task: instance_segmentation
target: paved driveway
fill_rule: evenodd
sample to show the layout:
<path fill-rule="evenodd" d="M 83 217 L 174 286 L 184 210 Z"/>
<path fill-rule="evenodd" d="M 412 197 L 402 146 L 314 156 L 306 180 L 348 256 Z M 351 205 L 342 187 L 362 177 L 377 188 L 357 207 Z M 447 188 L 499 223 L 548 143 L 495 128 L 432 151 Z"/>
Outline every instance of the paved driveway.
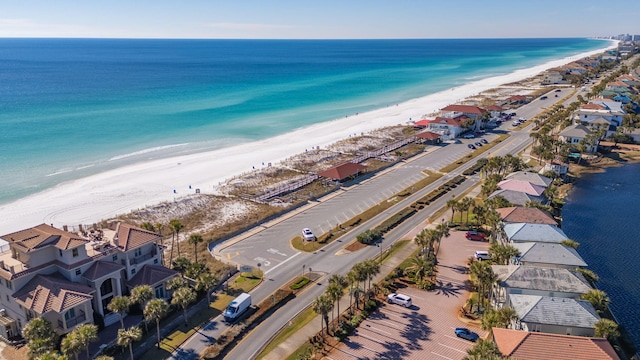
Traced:
<path fill-rule="evenodd" d="M 427 292 L 412 288 L 401 289 L 400 291 L 412 297 L 414 306 L 408 309 L 397 305 L 386 304 L 364 321 L 353 335 L 326 357 L 330 359 L 462 359 L 473 343 L 456 337 L 453 330 L 457 327 L 466 327 L 478 333 L 482 338 L 488 334 L 478 327 L 458 320 L 457 314 L 468 298 L 466 283 L 468 276 L 465 272 L 466 259 L 474 254 L 475 250 L 488 250 L 488 243 L 468 241 L 464 237 L 464 232 L 452 232 L 450 237 L 443 240 L 443 245 L 438 256 L 439 260 L 438 271 L 438 284 L 435 291 Z"/>

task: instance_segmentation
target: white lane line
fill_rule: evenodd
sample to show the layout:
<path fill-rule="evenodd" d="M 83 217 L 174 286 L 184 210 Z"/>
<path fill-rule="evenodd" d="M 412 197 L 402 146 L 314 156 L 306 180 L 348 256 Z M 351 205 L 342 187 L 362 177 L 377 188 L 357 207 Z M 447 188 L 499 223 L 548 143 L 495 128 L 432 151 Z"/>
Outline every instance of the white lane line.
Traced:
<path fill-rule="evenodd" d="M 459 352 L 465 354 L 468 352 L 464 351 L 463 351 L 453 347 L 445 345 L 441 343 L 438 343 L 438 345 L 448 348 L 452 350 L 458 351 Z"/>
<path fill-rule="evenodd" d="M 433 354 L 437 356 L 441 357 L 445 359 L 451 360 L 455 360 L 454 359 L 447 357 L 443 355 L 439 354 L 435 352 L 431 352 L 431 354 Z"/>
<path fill-rule="evenodd" d="M 264 272 L 265 275 L 276 269 L 280 266 L 292 259 L 301 254 L 302 253 L 298 252 L 297 253 L 285 260 L 281 262 L 277 265 L 270 269 Z"/>

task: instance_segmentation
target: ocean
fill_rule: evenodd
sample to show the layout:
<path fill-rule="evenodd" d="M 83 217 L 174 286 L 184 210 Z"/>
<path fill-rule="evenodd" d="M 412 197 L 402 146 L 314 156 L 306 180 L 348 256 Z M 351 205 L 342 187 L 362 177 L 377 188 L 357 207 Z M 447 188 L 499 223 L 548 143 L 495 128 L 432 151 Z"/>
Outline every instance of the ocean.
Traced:
<path fill-rule="evenodd" d="M 640 289 L 638 277 L 640 270 L 640 233 L 636 232 L 640 217 L 636 209 L 640 201 L 640 164 L 636 163 L 608 169 L 603 173 L 588 174 L 578 180 L 571 192 L 562 211 L 563 218 L 562 227 L 568 237 L 580 243 L 578 251 L 588 264 L 590 269 L 599 275 L 598 288 L 606 292 L 611 300 L 610 306 L 617 319 L 630 333 L 636 346 L 640 345 Z"/>
<path fill-rule="evenodd" d="M 551 39 L 344 40 L 152 40 L 130 39 L 16 39 L 0 39 L 0 182 L 0 204 L 7 203 L 72 180 L 142 161 L 223 148 L 231 145 L 268 138 L 310 125 L 386 106 L 491 77 L 607 46 L 607 41 L 581 38 Z"/>

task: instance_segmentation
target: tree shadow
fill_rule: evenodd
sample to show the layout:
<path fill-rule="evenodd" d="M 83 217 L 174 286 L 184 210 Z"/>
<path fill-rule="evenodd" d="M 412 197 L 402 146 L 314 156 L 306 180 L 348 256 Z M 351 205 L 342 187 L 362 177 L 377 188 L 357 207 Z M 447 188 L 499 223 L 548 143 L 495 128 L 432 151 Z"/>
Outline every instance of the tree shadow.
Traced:
<path fill-rule="evenodd" d="M 411 350 L 421 350 L 422 347 L 418 341 L 427 341 L 429 338 L 432 331 L 428 324 L 430 323 L 430 319 L 424 314 L 412 312 L 404 315 L 405 319 L 407 317 L 409 321 L 406 325 L 403 330 L 400 331 L 400 335 L 408 341 L 407 349 Z"/>
<path fill-rule="evenodd" d="M 434 291 L 439 295 L 443 295 L 447 297 L 459 297 L 464 290 L 465 292 L 466 286 L 465 281 L 461 281 L 444 277 L 440 277 L 437 281 Z"/>
<path fill-rule="evenodd" d="M 196 360 L 199 358 L 199 354 L 195 353 L 195 351 L 191 349 L 187 350 L 186 350 L 179 348 L 176 352 L 173 358 L 177 360 Z"/>

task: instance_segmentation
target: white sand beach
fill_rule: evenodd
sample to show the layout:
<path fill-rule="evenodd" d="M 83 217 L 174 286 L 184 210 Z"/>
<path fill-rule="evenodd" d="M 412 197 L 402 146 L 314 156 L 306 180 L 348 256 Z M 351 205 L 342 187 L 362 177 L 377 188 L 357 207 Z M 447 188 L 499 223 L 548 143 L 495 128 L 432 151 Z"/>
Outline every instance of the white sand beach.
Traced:
<path fill-rule="evenodd" d="M 56 187 L 8 204 L 0 205 L 0 234 L 5 234 L 42 223 L 52 224 L 57 227 L 64 225 L 89 224 L 165 201 L 172 201 L 181 196 L 194 193 L 197 188 L 202 193 L 215 193 L 219 183 L 244 172 L 283 160 L 295 154 L 317 146 L 323 147 L 342 139 L 391 125 L 406 124 L 410 119 L 416 120 L 443 107 L 492 88 L 531 77 L 549 68 L 559 66 L 590 55 L 601 53 L 603 49 L 552 61 L 535 67 L 516 71 L 510 74 L 486 79 L 388 107 L 311 126 L 273 138 L 214 151 L 156 160 L 132 165 L 62 184 Z"/>

